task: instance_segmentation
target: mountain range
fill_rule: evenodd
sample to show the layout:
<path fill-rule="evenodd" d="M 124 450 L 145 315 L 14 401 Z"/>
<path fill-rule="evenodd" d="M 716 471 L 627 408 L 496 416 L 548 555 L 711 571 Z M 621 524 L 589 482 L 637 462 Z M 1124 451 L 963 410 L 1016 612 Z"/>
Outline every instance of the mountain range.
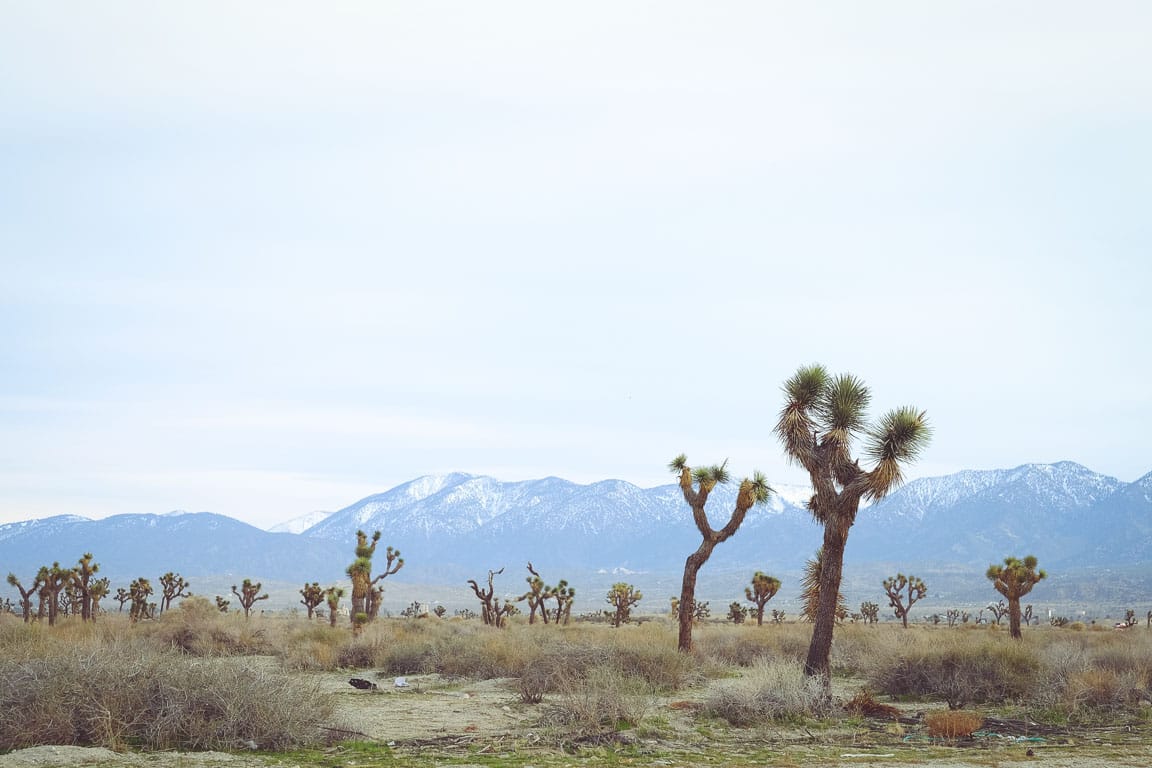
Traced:
<path fill-rule="evenodd" d="M 114 582 L 175 571 L 189 577 L 336 582 L 352 558 L 356 530 L 382 531 L 381 546 L 396 546 L 406 560 L 405 569 L 391 579 L 430 584 L 457 584 L 506 565 L 518 585 L 524 563 L 531 560 L 545 575 L 598 574 L 597 583 L 644 573 L 658 575 L 664 589 L 700 541 L 677 484 L 644 489 L 617 479 L 582 485 L 554 477 L 520 482 L 502 482 L 490 477 L 457 473 L 418 478 L 329 514 L 318 514 L 265 531 L 224 516 L 207 513 L 119 515 L 99 520 L 64 516 L 0 525 L 0 572 L 30 577 L 40 565 L 58 561 L 69 564 L 90 550 Z M 1006 470 L 965 471 L 947 476 L 914 480 L 859 513 L 846 553 L 846 574 L 931 568 L 938 572 L 964 572 L 981 579 L 985 568 L 1009 555 L 1035 554 L 1047 570 L 1136 568 L 1138 584 L 1152 567 L 1152 472 L 1129 484 L 1069 461 L 1052 464 L 1029 464 Z M 808 488 L 784 486 L 764 505 L 752 509 L 735 537 L 718 547 L 702 576 L 746 580 L 749 571 L 796 572 L 821 544 L 821 530 L 804 507 Z M 706 507 L 714 528 L 722 527 L 734 507 L 735 484 L 715 488 Z"/>

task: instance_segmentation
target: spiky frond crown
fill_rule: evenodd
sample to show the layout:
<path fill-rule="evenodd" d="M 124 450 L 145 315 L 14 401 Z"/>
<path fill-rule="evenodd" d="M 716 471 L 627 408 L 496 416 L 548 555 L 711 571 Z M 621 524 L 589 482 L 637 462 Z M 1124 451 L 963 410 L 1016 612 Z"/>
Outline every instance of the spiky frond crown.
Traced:
<path fill-rule="evenodd" d="M 701 467 L 692 471 L 693 478 L 702 489 L 710 490 L 716 486 L 726 484 L 730 482 L 730 474 L 726 467 L 727 463 L 727 459 L 720 465 L 713 465 L 709 467 Z"/>
<path fill-rule="evenodd" d="M 822 365 L 816 364 L 802 367 L 785 382 L 782 388 L 785 395 L 785 404 L 781 411 L 774 430 L 783 443 L 789 460 L 807 466 L 812 460 L 815 447 L 812 438 L 815 425 L 813 419 L 814 412 L 828 385 L 829 379 L 828 373 Z"/>
<path fill-rule="evenodd" d="M 816 413 L 818 426 L 825 434 L 826 440 L 846 450 L 854 436 L 864 428 L 866 411 L 871 399 L 871 394 L 864 382 L 849 374 L 841 374 L 832 379 L 816 403 Z"/>
<path fill-rule="evenodd" d="M 18 578 L 15 574 L 10 572 L 7 576 L 7 583 L 12 586 L 17 586 L 18 582 Z"/>
<path fill-rule="evenodd" d="M 669 463 L 668 467 L 671 472 L 675 474 L 680 474 L 684 469 L 688 467 L 686 454 L 682 453 L 677 456 Z"/>
<path fill-rule="evenodd" d="M 910 406 L 905 406 L 886 413 L 868 432 L 868 440 L 863 449 L 863 454 L 875 463 L 875 467 L 869 474 L 869 487 L 866 496 L 877 501 L 903 482 L 901 464 L 915 460 L 930 443 L 931 431 L 925 412 Z"/>

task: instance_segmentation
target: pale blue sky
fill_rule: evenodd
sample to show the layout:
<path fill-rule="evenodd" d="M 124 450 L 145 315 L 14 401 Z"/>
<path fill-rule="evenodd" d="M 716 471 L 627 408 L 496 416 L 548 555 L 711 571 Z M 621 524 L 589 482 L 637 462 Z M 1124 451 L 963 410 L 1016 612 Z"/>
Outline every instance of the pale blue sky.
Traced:
<path fill-rule="evenodd" d="M 669 481 L 663 465 L 682 450 L 697 464 L 728 459 L 737 475 L 759 467 L 776 483 L 801 481 L 771 434 L 785 377 L 812 360 L 872 384 L 876 411 L 910 403 L 929 411 L 936 437 L 911 477 L 1069 459 L 1129 482 L 1150 470 L 1152 285 L 1152 7 L 1134 3 L 577 3 L 35 3 L 0 1 L 0 522 L 50 515 L 209 510 L 268 526 L 316 509 L 334 509 L 422 474 L 462 470 L 512 480 L 554 475 L 585 482 L 614 476 L 646 486 Z"/>

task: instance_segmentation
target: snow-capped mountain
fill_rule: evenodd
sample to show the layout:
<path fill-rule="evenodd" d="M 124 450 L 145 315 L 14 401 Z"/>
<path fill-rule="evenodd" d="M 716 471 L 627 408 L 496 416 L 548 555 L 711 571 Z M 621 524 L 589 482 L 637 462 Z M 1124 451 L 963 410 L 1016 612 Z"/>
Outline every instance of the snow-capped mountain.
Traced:
<path fill-rule="evenodd" d="M 332 513 L 328 511 L 314 511 L 275 525 L 266 529 L 272 533 L 284 533 L 299 534 L 312 527 L 316 526 L 331 515 Z"/>
<path fill-rule="evenodd" d="M 207 513 L 120 515 L 100 520 L 64 516 L 0 525 L 0 573 L 32 574 L 42 564 L 75 562 L 83 552 L 94 552 L 104 575 L 125 579 L 177 570 L 186 576 L 221 575 L 293 581 L 337 581 L 352 558 L 356 530 L 382 531 L 381 545 L 399 548 L 407 564 L 395 580 L 457 584 L 503 566 L 518 570 L 529 560 L 546 573 L 618 573 L 675 574 L 701 540 L 677 484 L 644 489 L 617 479 L 582 485 L 553 477 L 520 482 L 456 473 L 418 478 L 329 514 L 300 534 L 263 531 L 227 517 Z M 846 576 L 892 567 L 907 572 L 930 563 L 980 580 L 987 565 L 1011 555 L 1035 554 L 1052 573 L 1080 568 L 1152 568 L 1152 473 L 1128 484 L 1069 462 L 1032 464 L 1006 470 L 971 471 L 913 481 L 858 514 L 846 551 Z M 821 545 L 821 531 L 803 505 L 810 493 L 806 487 L 781 487 L 767 504 L 752 509 L 737 534 L 717 548 L 706 570 L 716 579 L 723 570 L 742 580 L 748 570 L 795 571 Z M 713 528 L 722 527 L 734 509 L 736 483 L 715 488 L 706 507 Z"/>

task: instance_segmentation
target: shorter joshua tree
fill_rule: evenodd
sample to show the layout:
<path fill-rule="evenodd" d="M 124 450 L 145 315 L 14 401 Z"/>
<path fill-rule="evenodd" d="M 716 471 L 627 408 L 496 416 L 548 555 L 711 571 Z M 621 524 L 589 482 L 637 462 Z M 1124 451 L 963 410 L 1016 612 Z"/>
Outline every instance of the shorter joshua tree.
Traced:
<path fill-rule="evenodd" d="M 762 626 L 766 604 L 776 595 L 781 587 L 781 583 L 779 579 L 757 571 L 752 578 L 750 587 L 745 588 L 746 600 L 755 604 L 755 613 L 758 626 Z"/>
<path fill-rule="evenodd" d="M 875 602 L 865 601 L 860 604 L 860 611 L 865 623 L 874 624 L 878 622 L 879 606 Z"/>
<path fill-rule="evenodd" d="M 129 589 L 118 587 L 113 598 L 119 603 L 119 612 L 122 612 L 125 605 L 127 603 L 131 600 L 131 595 Z"/>
<path fill-rule="evenodd" d="M 481 588 L 475 580 L 468 580 L 467 582 L 481 602 L 482 612 L 482 618 L 485 625 L 492 626 L 499 628 L 505 626 L 505 617 L 513 614 L 516 608 L 512 601 L 506 599 L 502 604 L 500 598 L 494 596 L 494 576 L 503 573 L 504 567 L 495 571 L 489 570 L 487 589 Z"/>
<path fill-rule="evenodd" d="M 902 620 L 904 629 L 908 627 L 908 616 L 912 605 L 927 595 L 927 588 L 925 584 L 918 576 L 906 576 L 899 572 L 895 577 L 891 577 L 883 581 L 883 587 L 896 617 Z"/>
<path fill-rule="evenodd" d="M 317 581 L 304 586 L 299 592 L 303 598 L 300 603 L 306 606 L 308 620 L 314 618 L 316 608 L 324 601 L 325 595 L 325 590 L 321 588 Z"/>
<path fill-rule="evenodd" d="M 995 625 L 999 626 L 1003 618 L 1009 614 L 1009 606 L 1002 600 L 995 603 L 990 604 L 985 608 L 992 614 Z"/>
<path fill-rule="evenodd" d="M 613 627 L 618 627 L 629 621 L 631 610 L 643 597 L 642 593 L 636 590 L 633 585 L 621 582 L 614 584 L 607 594 L 606 600 L 613 610 L 604 612 L 610 619 Z"/>
<path fill-rule="evenodd" d="M 784 610 L 772 609 L 771 612 L 771 619 L 773 623 L 779 625 L 783 623 L 786 615 Z"/>
<path fill-rule="evenodd" d="M 336 625 L 340 599 L 344 596 L 345 592 L 343 588 L 334 586 L 327 588 L 324 592 L 325 600 L 328 607 L 328 615 L 330 627 L 335 627 Z"/>
<path fill-rule="evenodd" d="M 1006 557 L 1003 565 L 992 564 L 989 568 L 986 575 L 998 592 L 1008 599 L 1008 608 L 1011 638 L 1022 639 L 1020 598 L 1029 593 L 1035 584 L 1046 578 L 1047 574 L 1042 570 L 1037 570 L 1038 562 L 1036 556 L 1028 555 L 1023 560 L 1013 557 Z"/>
<path fill-rule="evenodd" d="M 217 595 L 215 598 L 215 603 L 218 611 L 222 613 L 226 613 L 229 611 L 230 601 L 224 597 Z"/>
<path fill-rule="evenodd" d="M 161 591 L 160 612 L 161 614 L 171 606 L 174 600 L 190 596 L 191 592 L 185 591 L 190 583 L 179 574 L 171 572 L 168 572 L 160 577 Z"/>
<path fill-rule="evenodd" d="M 80 610 L 82 621 L 94 620 L 92 590 L 93 577 L 99 570 L 99 564 L 94 562 L 94 557 L 92 553 L 85 553 L 79 560 L 74 572 L 72 583 L 75 588 L 80 604 Z"/>
<path fill-rule="evenodd" d="M 754 472 L 752 479 L 744 478 L 739 485 L 733 510 L 727 522 L 718 530 L 712 528 L 705 509 L 706 503 L 713 488 L 731 481 L 725 464 L 693 469 L 688 465 L 686 454 L 680 454 L 669 463 L 669 469 L 679 476 L 679 485 L 684 499 L 691 510 L 694 523 L 703 540 L 694 552 L 686 558 L 680 597 L 681 605 L 693 604 L 698 574 L 717 546 L 734 535 L 753 506 L 767 502 L 773 492 L 762 472 Z M 692 633 L 693 617 L 688 611 L 680 611 L 677 651 L 688 653 L 692 651 Z"/>
<path fill-rule="evenodd" d="M 744 607 L 739 601 L 735 601 L 730 604 L 727 618 L 735 624 L 743 624 L 751 609 Z"/>
<path fill-rule="evenodd" d="M 259 594 L 262 584 L 259 582 L 254 583 L 249 579 L 244 579 L 238 592 L 236 585 L 232 585 L 231 592 L 237 597 L 240 604 L 244 611 L 245 619 L 249 618 L 252 607 L 257 601 L 269 599 L 269 595 L 265 593 L 261 595 Z"/>
<path fill-rule="evenodd" d="M 534 624 L 538 612 L 541 613 L 544 623 L 549 623 L 549 616 L 545 601 L 550 595 L 550 589 L 539 574 L 533 567 L 531 562 L 527 562 L 527 569 L 530 575 L 525 579 L 530 589 L 517 598 L 517 602 L 527 601 L 529 609 L 529 624 Z"/>
<path fill-rule="evenodd" d="M 7 577 L 7 583 L 14 587 L 19 591 L 20 597 L 20 606 L 24 623 L 30 623 L 32 616 L 32 611 L 33 597 L 37 595 L 42 585 L 38 574 L 34 579 L 29 588 L 24 588 L 17 576 L 13 573 L 9 573 Z"/>
<path fill-rule="evenodd" d="M 131 602 L 130 619 L 132 623 L 152 617 L 148 599 L 155 592 L 148 579 L 142 577 L 132 581 L 129 588 L 129 594 Z"/>

